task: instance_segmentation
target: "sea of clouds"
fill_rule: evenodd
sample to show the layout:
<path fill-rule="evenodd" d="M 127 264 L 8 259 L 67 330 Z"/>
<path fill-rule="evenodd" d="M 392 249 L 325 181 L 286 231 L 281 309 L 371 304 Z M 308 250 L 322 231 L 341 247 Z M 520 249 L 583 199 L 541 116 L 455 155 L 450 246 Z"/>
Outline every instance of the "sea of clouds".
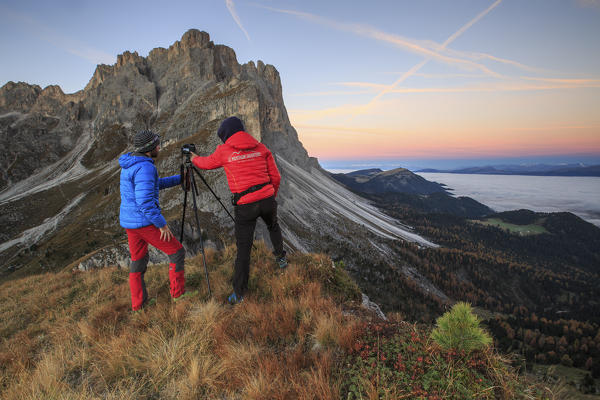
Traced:
<path fill-rule="evenodd" d="M 499 212 L 520 209 L 526 209 L 542 212 L 571 212 L 600 227 L 600 177 L 554 177 L 536 176 L 502 175 L 455 174 L 445 173 L 417 173 L 428 180 L 438 182 L 447 186 L 455 196 L 468 196 L 482 203 Z"/>

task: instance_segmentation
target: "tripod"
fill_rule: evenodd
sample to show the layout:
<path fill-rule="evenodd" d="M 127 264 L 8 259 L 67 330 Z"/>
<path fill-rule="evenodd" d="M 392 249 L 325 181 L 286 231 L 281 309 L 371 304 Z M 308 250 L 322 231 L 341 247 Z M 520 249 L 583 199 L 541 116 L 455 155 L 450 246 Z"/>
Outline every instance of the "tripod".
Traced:
<path fill-rule="evenodd" d="M 184 199 L 182 217 L 181 223 L 180 242 L 183 242 L 184 226 L 187 204 L 187 196 L 189 191 L 192 190 L 193 207 L 196 224 L 199 234 L 203 261 L 209 296 L 212 296 L 206 260 L 204 246 L 198 213 L 197 202 L 196 197 L 199 193 L 194 174 L 195 172 L 204 184 L 221 205 L 235 224 L 234 218 L 227 209 L 220 199 L 197 169 L 191 162 L 190 153 L 184 153 L 186 157 L 181 166 L 182 186 L 184 193 Z"/>

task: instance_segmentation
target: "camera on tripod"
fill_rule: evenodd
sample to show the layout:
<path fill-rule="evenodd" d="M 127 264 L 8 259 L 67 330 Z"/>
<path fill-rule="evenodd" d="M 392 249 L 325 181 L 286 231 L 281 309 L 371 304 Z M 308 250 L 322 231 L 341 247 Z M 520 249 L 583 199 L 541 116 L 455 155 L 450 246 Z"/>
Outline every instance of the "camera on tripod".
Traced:
<path fill-rule="evenodd" d="M 192 152 L 195 153 L 196 153 L 196 148 L 195 144 L 185 144 L 181 147 L 181 151 L 182 155 L 185 155 L 190 156 Z"/>
<path fill-rule="evenodd" d="M 190 160 L 191 153 L 196 153 L 196 148 L 195 144 L 184 144 L 181 148 L 182 155 L 186 156 L 181 165 L 180 172 L 182 179 L 181 183 L 184 194 L 182 215 L 180 237 L 180 242 L 183 242 L 186 211 L 188 199 L 188 192 L 190 192 L 193 200 L 193 208 L 196 225 L 198 229 L 203 258 L 205 273 L 209 296 L 211 296 L 210 284 L 202 236 L 202 231 L 198 214 L 198 209 L 196 197 L 199 195 L 199 192 L 194 174 L 196 174 L 220 204 L 235 224 L 234 218 L 202 175 Z"/>

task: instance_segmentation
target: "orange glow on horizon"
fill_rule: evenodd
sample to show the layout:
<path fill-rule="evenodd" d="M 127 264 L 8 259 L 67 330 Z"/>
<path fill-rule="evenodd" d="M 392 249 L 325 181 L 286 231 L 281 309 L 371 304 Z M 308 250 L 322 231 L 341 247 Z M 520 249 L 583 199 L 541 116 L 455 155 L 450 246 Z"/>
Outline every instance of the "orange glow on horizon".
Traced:
<path fill-rule="evenodd" d="M 589 88 L 560 92 L 498 92 L 480 93 L 475 96 L 469 93 L 455 94 L 451 96 L 443 94 L 424 94 L 395 97 L 379 101 L 375 106 L 361 113 L 360 106 L 348 104 L 312 110 L 290 110 L 290 119 L 305 147 L 311 156 L 328 159 L 413 158 L 455 158 L 540 156 L 562 154 L 600 154 L 600 115 L 597 111 L 597 89 Z"/>
<path fill-rule="evenodd" d="M 310 155 L 319 158 L 328 159 L 393 158 L 459 158 L 494 157 L 539 156 L 561 154 L 600 154 L 600 135 L 597 127 L 581 127 L 549 128 L 516 128 L 504 134 L 484 134 L 473 132 L 453 132 L 447 131 L 436 135 L 431 134 L 400 132 L 394 134 L 374 131 L 361 133 L 349 128 L 339 128 L 335 130 L 327 130 L 325 126 L 317 129 L 298 128 L 299 137 Z M 543 131 L 543 141 L 537 134 L 531 135 Z"/>

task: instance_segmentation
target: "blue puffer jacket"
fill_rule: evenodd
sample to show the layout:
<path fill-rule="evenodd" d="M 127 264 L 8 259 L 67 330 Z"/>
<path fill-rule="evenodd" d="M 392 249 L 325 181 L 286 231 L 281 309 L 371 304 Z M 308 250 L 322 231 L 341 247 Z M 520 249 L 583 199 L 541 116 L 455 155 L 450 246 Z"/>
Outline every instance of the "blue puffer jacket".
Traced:
<path fill-rule="evenodd" d="M 159 204 L 159 190 L 181 184 L 180 174 L 164 178 L 159 178 L 153 159 L 139 153 L 126 153 L 119 158 L 119 163 L 121 167 L 120 186 L 121 199 L 120 212 L 120 226 L 129 229 L 135 229 L 147 226 L 152 224 L 159 228 L 166 226 L 166 219 L 162 216 Z"/>

